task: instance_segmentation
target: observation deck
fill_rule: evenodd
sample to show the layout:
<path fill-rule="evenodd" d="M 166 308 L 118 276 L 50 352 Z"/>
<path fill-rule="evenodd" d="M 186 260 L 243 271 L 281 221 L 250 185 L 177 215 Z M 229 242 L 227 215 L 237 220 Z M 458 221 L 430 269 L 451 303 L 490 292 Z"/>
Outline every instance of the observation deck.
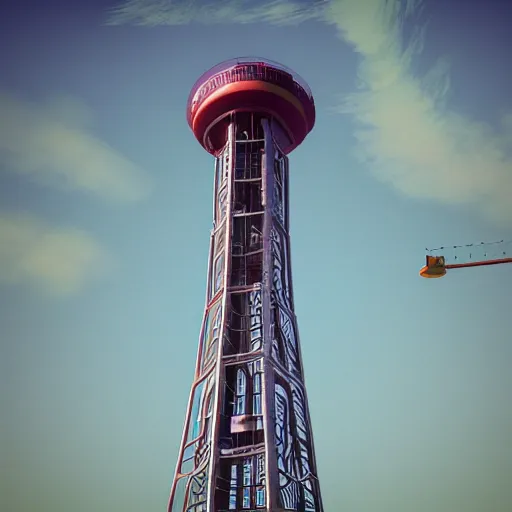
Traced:
<path fill-rule="evenodd" d="M 298 75 L 283 65 L 264 59 L 251 57 L 233 59 L 220 63 L 203 74 L 195 83 L 190 93 L 187 105 L 187 121 L 198 141 L 209 152 L 215 155 L 223 148 L 227 140 L 227 128 L 231 114 L 245 112 L 270 117 L 276 120 L 287 134 L 287 140 L 281 149 L 287 154 L 297 147 L 312 129 L 315 122 L 315 108 L 313 96 L 306 82 Z"/>

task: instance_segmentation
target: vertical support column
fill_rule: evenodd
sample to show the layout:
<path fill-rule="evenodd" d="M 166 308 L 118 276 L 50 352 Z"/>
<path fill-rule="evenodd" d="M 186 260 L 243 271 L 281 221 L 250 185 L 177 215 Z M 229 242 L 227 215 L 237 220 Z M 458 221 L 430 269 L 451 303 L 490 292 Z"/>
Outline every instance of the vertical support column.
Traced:
<path fill-rule="evenodd" d="M 272 342 L 271 319 L 272 258 L 271 232 L 272 226 L 272 211 L 274 180 L 274 144 L 269 119 L 262 119 L 262 126 L 264 133 L 264 153 L 262 161 L 262 201 L 264 208 L 263 233 L 263 273 L 262 282 L 263 350 L 264 354 L 263 361 L 263 379 L 262 383 L 263 397 L 263 417 L 265 436 L 266 468 L 266 488 L 267 510 L 271 512 L 278 510 L 279 504 L 278 490 L 279 486 L 277 467 L 277 459 L 275 446 L 274 403 L 275 397 L 274 369 L 271 360 Z"/>
<path fill-rule="evenodd" d="M 285 230 L 287 234 L 285 242 L 288 261 L 288 265 L 286 271 L 288 277 L 289 295 L 292 310 L 294 313 L 294 320 L 296 327 L 297 350 L 299 358 L 300 373 L 302 376 L 302 386 L 305 402 L 305 414 L 309 429 L 309 445 L 311 457 L 309 462 L 313 473 L 313 478 L 315 502 L 318 512 L 324 511 L 317 469 L 317 462 L 314 443 L 314 439 L 305 377 L 302 353 L 302 346 L 300 340 L 300 333 L 298 326 L 297 318 L 295 314 L 292 263 L 291 238 L 289 230 L 289 210 L 290 206 L 289 195 L 289 163 L 287 157 L 285 160 L 285 175 L 283 180 L 284 194 L 285 226 Z"/>
<path fill-rule="evenodd" d="M 223 348 L 227 317 L 228 299 L 228 289 L 230 281 L 231 263 L 231 254 L 233 194 L 235 143 L 236 125 L 231 121 L 228 131 L 229 160 L 227 182 L 227 192 L 225 222 L 225 238 L 224 283 L 222 295 L 222 316 L 220 333 L 216 359 L 213 411 L 212 416 L 213 420 L 211 438 L 210 464 L 208 475 L 209 485 L 207 505 L 207 512 L 215 512 L 215 488 L 217 483 L 216 479 L 220 453 L 219 438 L 219 431 L 221 419 L 223 392 L 225 384 L 225 373 L 223 359 Z"/>
<path fill-rule="evenodd" d="M 182 435 L 170 493 L 167 508 L 168 512 L 172 512 L 175 508 L 177 481 L 183 457 L 191 417 L 194 393 L 197 385 L 198 379 L 200 378 L 201 362 L 203 356 L 201 340 L 197 352 L 194 378 L 189 395 L 182 432 Z M 214 238 L 214 233 L 215 229 L 212 229 L 210 236 L 209 253 L 207 272 L 207 277 L 205 303 L 205 310 L 203 314 L 200 333 L 199 340 L 203 339 L 205 326 L 205 320 L 208 314 L 207 306 L 210 299 L 210 288 L 214 279 L 213 272 Z M 217 157 L 215 163 L 213 205 L 213 219 L 215 219 L 216 198 L 218 178 L 218 173 L 222 171 L 222 166 Z"/>

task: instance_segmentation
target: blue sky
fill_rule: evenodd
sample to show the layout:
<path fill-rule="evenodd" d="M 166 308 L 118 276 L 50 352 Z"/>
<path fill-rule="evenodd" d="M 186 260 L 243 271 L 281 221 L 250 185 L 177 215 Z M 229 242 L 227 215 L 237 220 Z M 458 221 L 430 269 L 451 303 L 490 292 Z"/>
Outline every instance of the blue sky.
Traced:
<path fill-rule="evenodd" d="M 38 2 L 26 0 L 0 18 L 0 115 L 0 278 L 3 441 L 5 449 L 1 494 L 6 512 L 117 511 L 164 510 L 171 484 L 194 365 L 204 301 L 214 162 L 189 133 L 184 111 L 189 89 L 201 73 L 218 62 L 239 55 L 260 55 L 294 68 L 311 85 L 317 104 L 317 127 L 291 157 L 291 231 L 296 302 L 324 504 L 327 511 L 506 512 L 512 508 L 511 305 L 512 266 L 453 271 L 441 281 L 420 280 L 417 273 L 424 260 L 424 248 L 512 238 L 512 111 L 509 55 L 512 8 L 502 1 L 398 2 L 335 0 L 331 2 L 270 1 L 180 2 Z"/>

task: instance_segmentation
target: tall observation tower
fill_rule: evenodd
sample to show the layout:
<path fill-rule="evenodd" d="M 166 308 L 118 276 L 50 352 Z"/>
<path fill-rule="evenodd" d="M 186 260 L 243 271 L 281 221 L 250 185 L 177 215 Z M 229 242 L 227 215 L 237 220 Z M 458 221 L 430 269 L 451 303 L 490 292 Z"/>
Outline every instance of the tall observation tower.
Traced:
<path fill-rule="evenodd" d="M 200 144 L 215 157 L 214 203 L 213 208 L 214 225 L 210 243 L 206 304 L 193 383 L 187 410 L 182 441 L 168 508 L 168 512 L 281 511 L 323 512 L 318 480 L 311 424 L 304 380 L 304 372 L 294 307 L 290 261 L 288 159 L 286 155 L 300 144 L 313 127 L 315 120 L 314 100 L 308 86 L 293 72 L 278 64 L 258 58 L 240 58 L 217 65 L 200 78 L 191 91 L 187 109 L 188 122 Z"/>

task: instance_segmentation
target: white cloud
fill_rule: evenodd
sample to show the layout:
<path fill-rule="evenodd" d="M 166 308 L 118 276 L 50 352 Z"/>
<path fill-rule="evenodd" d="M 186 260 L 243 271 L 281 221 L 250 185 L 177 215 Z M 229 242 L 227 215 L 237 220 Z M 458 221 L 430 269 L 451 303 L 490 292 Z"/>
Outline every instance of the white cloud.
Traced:
<path fill-rule="evenodd" d="M 140 169 L 118 152 L 95 137 L 88 128 L 92 120 L 91 112 L 82 104 L 71 98 L 61 98 L 37 107 L 0 90 L 0 112 L 2 120 L 0 124 L 0 166 L 2 170 L 28 175 L 41 182 L 51 184 L 60 188 L 84 191 L 111 200 L 132 201 L 144 198 L 148 191 L 148 179 Z"/>
<path fill-rule="evenodd" d="M 88 280 L 100 274 L 110 265 L 110 260 L 98 244 L 84 232 L 74 229 L 60 229 L 50 226 L 31 216 L 25 215 L 0 215 L 0 282 L 6 284 L 27 284 L 52 295 L 65 296 L 78 292 Z"/>
<path fill-rule="evenodd" d="M 402 28 L 403 20 L 421 9 L 422 0 L 333 0 L 329 2 L 302 3 L 290 0 L 263 2 L 256 5 L 248 0 L 227 0 L 222 2 L 127 0 L 111 12 L 110 24 L 134 23 L 144 25 L 233 22 L 238 23 L 265 22 L 277 24 L 291 24 L 316 19 L 335 26 L 341 38 L 353 47 L 361 58 L 359 72 L 360 88 L 344 100 L 337 111 L 353 116 L 357 126 L 358 153 L 376 177 L 409 196 L 453 203 L 472 205 L 488 217 L 501 222 L 512 222 L 512 115 L 504 116 L 502 126 L 496 128 L 450 110 L 446 107 L 449 90 L 449 71 L 445 61 L 441 60 L 422 78 L 415 77 L 410 68 L 411 61 L 422 49 L 424 27 L 418 27 L 407 45 L 403 45 Z"/>
<path fill-rule="evenodd" d="M 474 205 L 494 220 L 512 222 L 512 162 L 506 132 L 446 109 L 446 98 L 449 91 L 449 76 L 446 62 L 441 59 L 423 79 L 415 78 L 410 69 L 410 60 L 422 47 L 422 33 L 418 31 L 406 48 L 402 44 L 401 23 L 405 16 L 421 4 L 416 0 L 407 2 L 372 0 L 340 0 L 332 3 L 327 16 L 336 25 L 345 41 L 353 45 L 362 58 L 359 73 L 362 84 L 361 89 L 348 97 L 339 110 L 353 115 L 359 126 L 356 135 L 359 145 L 359 153 L 376 176 L 409 196 L 427 198 L 449 203 L 464 203 Z"/>
<path fill-rule="evenodd" d="M 117 25 L 129 23 L 137 25 L 183 25 L 193 22 L 206 24 L 223 23 L 268 23 L 280 25 L 291 25 L 298 24 L 311 19 L 320 19 L 323 15 L 323 9 L 328 0 L 318 0 L 314 2 L 269 0 L 257 2 L 253 0 L 212 0 L 208 1 L 186 0 L 177 1 L 167 0 L 124 0 L 116 7 L 110 10 L 108 24 Z"/>

